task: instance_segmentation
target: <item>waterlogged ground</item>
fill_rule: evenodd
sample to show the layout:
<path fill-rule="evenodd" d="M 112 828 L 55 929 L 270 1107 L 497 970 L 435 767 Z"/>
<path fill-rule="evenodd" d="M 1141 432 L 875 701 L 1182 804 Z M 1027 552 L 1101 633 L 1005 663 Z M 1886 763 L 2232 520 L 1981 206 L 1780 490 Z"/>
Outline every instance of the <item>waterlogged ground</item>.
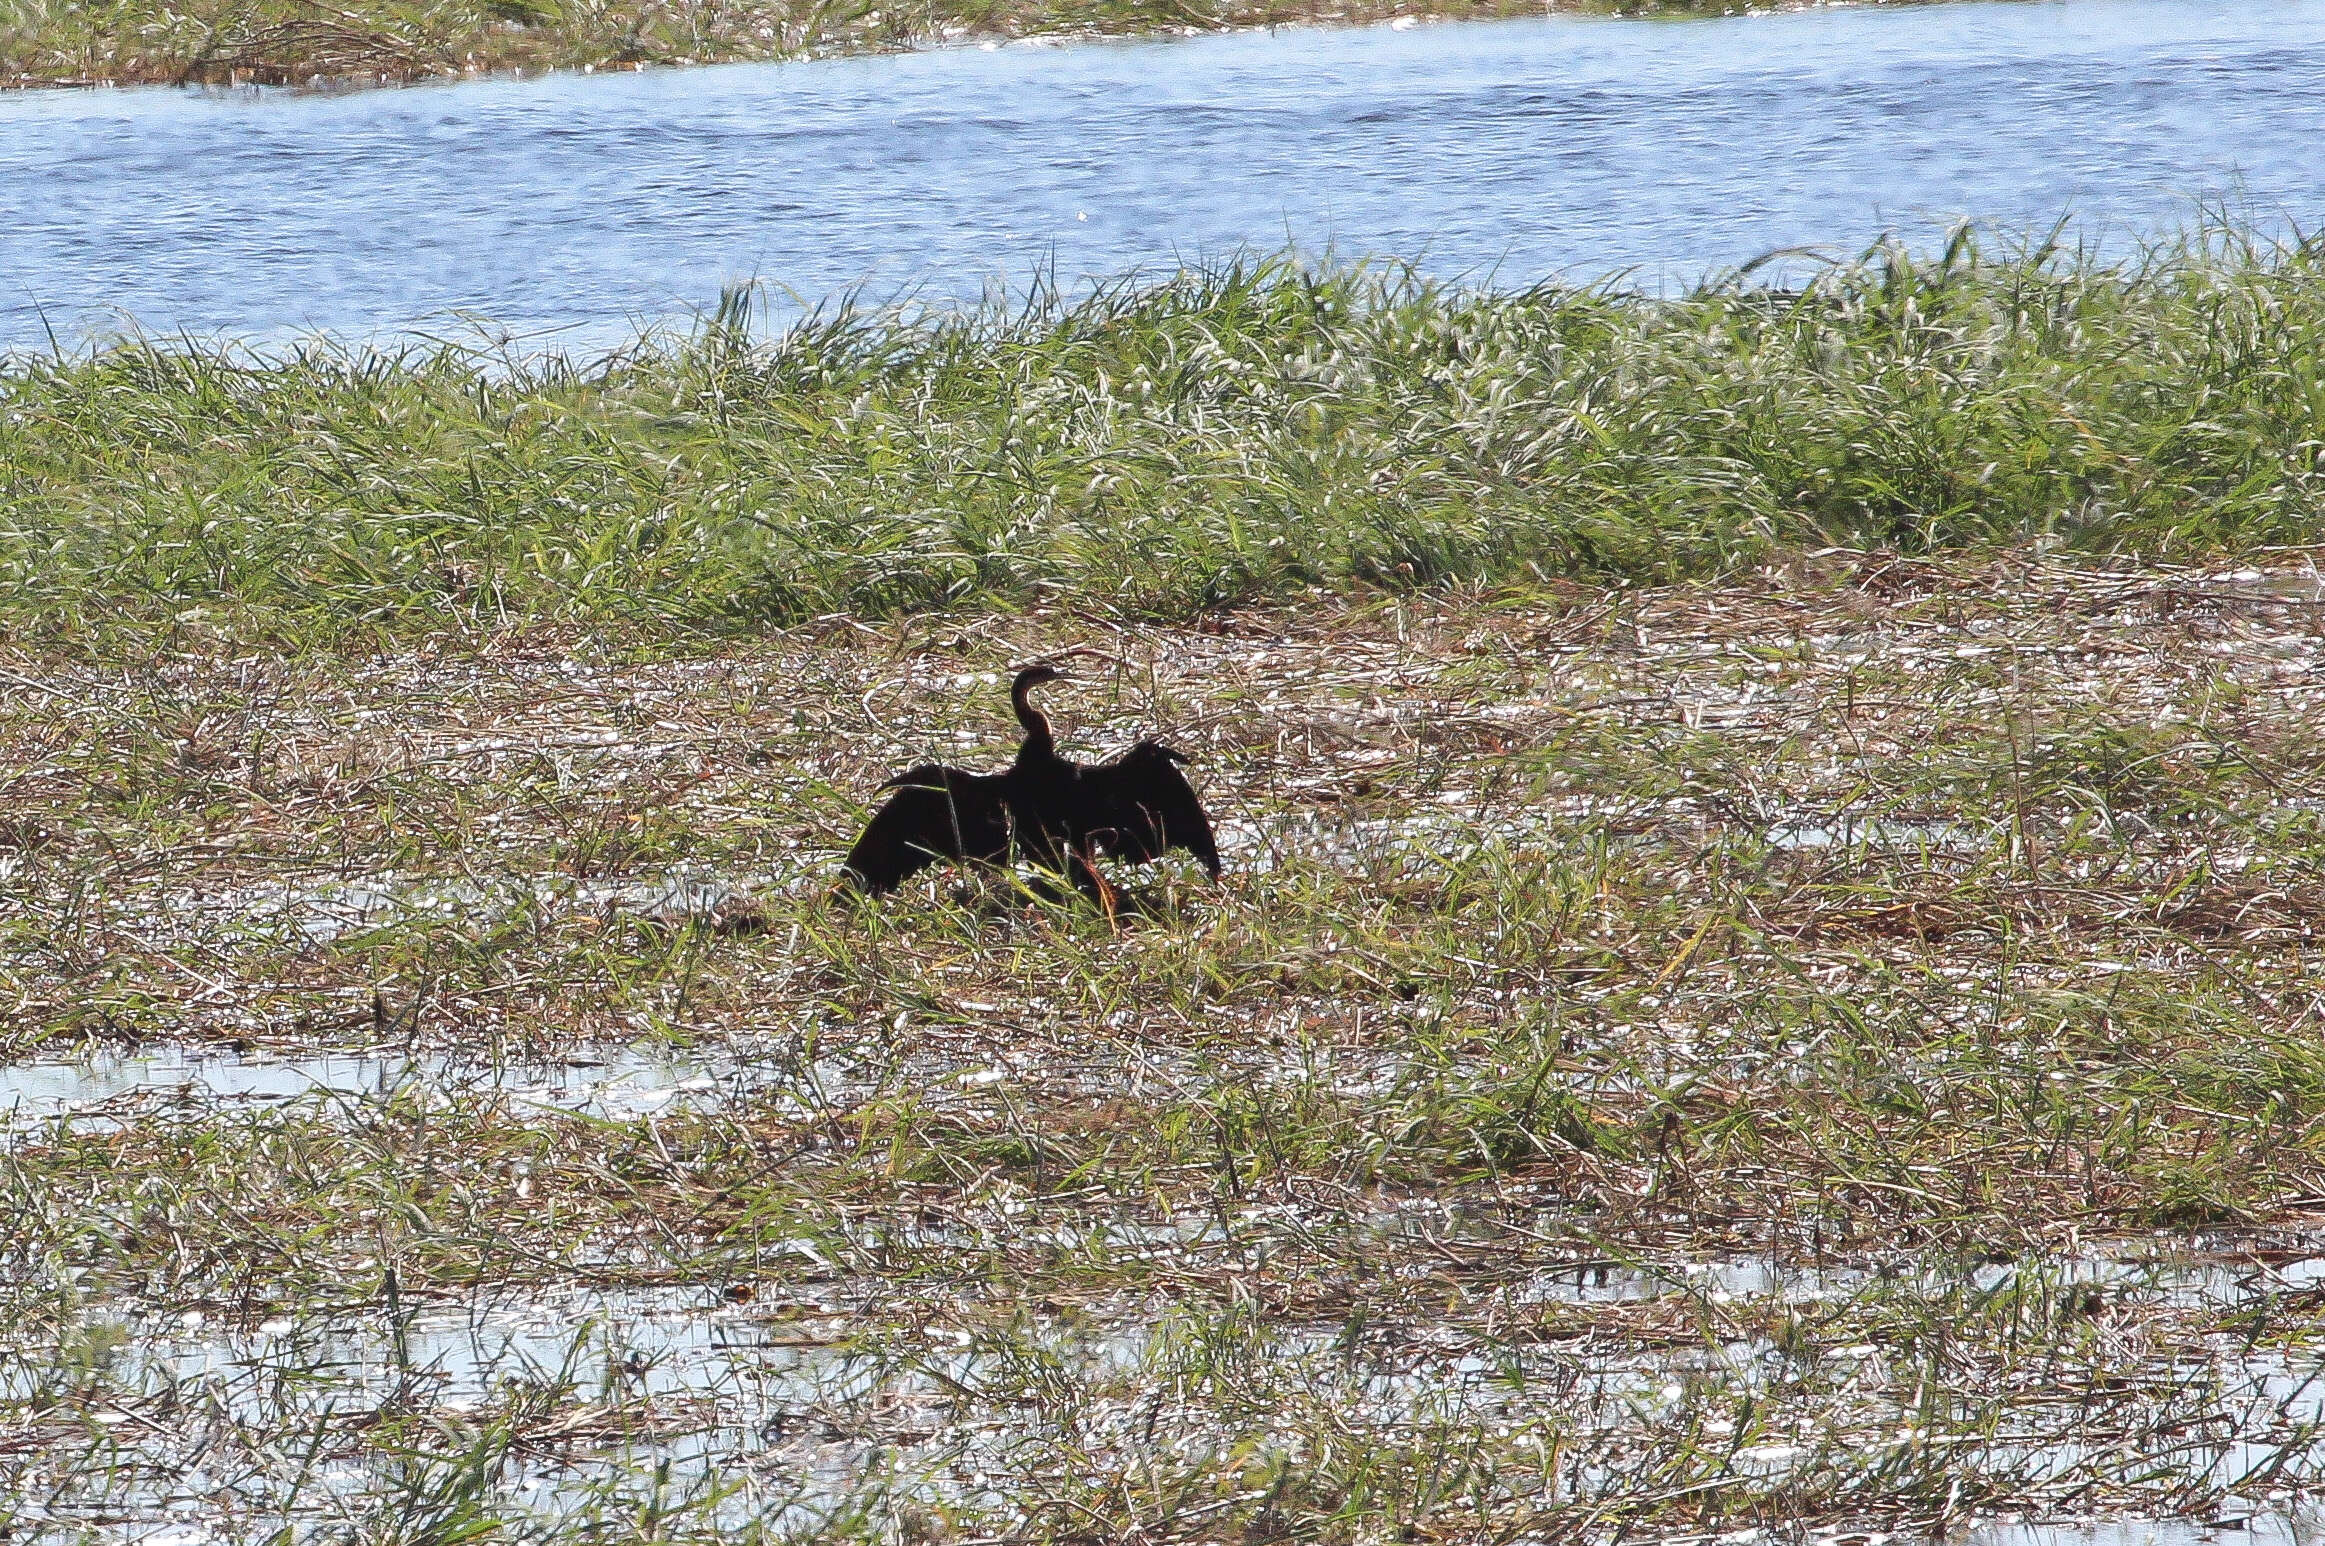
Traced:
<path fill-rule="evenodd" d="M 2236 572 L 2112 571 L 2023 558 L 1968 568 L 1836 553 L 1712 589 L 1503 593 L 1241 611 L 1191 631 L 1121 626 L 1081 613 L 826 626 L 687 650 L 536 631 L 292 663 L 183 632 L 139 659 L 0 653 L 0 1531 L 25 1539 L 243 1540 L 293 1521 L 321 1538 L 447 1539 L 487 1521 L 629 1538 L 1460 1539 L 1971 1528 L 1997 1543 L 2052 1539 L 2024 1521 L 2130 1516 L 2092 1539 L 2189 1539 L 2224 1523 L 2305 1539 L 2301 1498 L 2325 1466 L 2325 1057 L 2319 1050 L 2325 579 L 2291 552 Z M 1003 673 L 1040 654 L 1072 671 L 1049 698 L 1072 747 L 1095 753 L 1154 730 L 1193 753 L 1229 862 L 1216 888 L 1188 867 L 1139 878 L 1121 924 L 947 876 L 877 906 L 832 897 L 833 865 L 880 777 L 928 754 L 994 764 L 1010 751 Z"/>

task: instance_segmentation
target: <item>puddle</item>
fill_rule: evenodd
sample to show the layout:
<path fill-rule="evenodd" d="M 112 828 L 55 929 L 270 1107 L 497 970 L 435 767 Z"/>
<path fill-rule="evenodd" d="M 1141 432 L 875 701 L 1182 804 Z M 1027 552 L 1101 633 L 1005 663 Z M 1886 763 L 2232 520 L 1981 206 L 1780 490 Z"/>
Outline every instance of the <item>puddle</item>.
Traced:
<path fill-rule="evenodd" d="M 685 1287 L 539 1293 L 449 1306 L 420 1303 L 394 1313 L 382 1306 L 336 1315 L 272 1317 L 230 1326 L 199 1310 L 164 1316 L 131 1307 L 118 1321 L 95 1317 L 80 1328 L 79 1351 L 130 1388 L 215 1381 L 237 1421 L 279 1421 L 279 1394 L 242 1376 L 296 1370 L 335 1403 L 382 1400 L 420 1388 L 438 1408 L 467 1411 L 502 1393 L 510 1380 L 538 1384 L 563 1376 L 589 1396 L 621 1394 L 642 1399 L 722 1390 L 747 1363 L 760 1400 L 817 1394 L 816 1374 L 832 1366 L 830 1323 L 792 1318 L 777 1322 L 754 1306 L 729 1304 L 716 1289 Z M 31 1362 L 12 1360 L 0 1377 L 0 1400 L 27 1401 L 37 1392 Z"/>
<path fill-rule="evenodd" d="M 2100 1290 L 2099 1307 L 2132 1305 L 2231 1311 L 2260 1307 L 2274 1299 L 2325 1291 L 2325 1255 L 2275 1263 L 2217 1257 L 2146 1259 L 2079 1255 L 2018 1263 L 1988 1263 L 1950 1274 L 1919 1266 L 1903 1272 L 1875 1266 L 1781 1264 L 1761 1257 L 1661 1264 L 1599 1261 L 1558 1268 L 1535 1277 L 1512 1295 L 1521 1302 L 1592 1304 L 1644 1303 L 1679 1295 L 1697 1296 L 1712 1304 L 1763 1302 L 1797 1305 L 1842 1301 L 1862 1295 L 1938 1296 L 1953 1286 L 1990 1294 L 2022 1282 L 2034 1291 Z"/>
<path fill-rule="evenodd" d="M 681 870 L 624 878 L 410 876 L 389 872 L 311 882 L 273 882 L 216 892 L 157 896 L 130 919 L 155 939 L 216 941 L 235 938 L 309 949 L 358 938 L 367 932 L 435 923 L 482 930 L 557 916 L 632 917 L 671 926 L 748 918 L 758 897 L 820 894 L 836 883 L 839 855 L 819 853 L 750 883 L 708 871 Z M 1677 826 L 1704 842 L 1724 830 L 1687 799 L 1630 800 L 1588 795 L 1545 795 L 1521 810 L 1485 810 L 1474 792 L 1458 791 L 1439 796 L 1434 805 L 1389 816 L 1364 815 L 1363 803 L 1294 809 L 1264 820 L 1226 817 L 1215 825 L 1229 868 L 1262 875 L 1297 864 L 1421 869 L 1461 861 L 1489 844 L 1520 850 L 1588 842 L 1641 843 Z M 1765 832 L 1770 845 L 1799 850 L 1858 846 L 1909 851 L 1974 849 L 1981 840 L 1958 822 L 1894 817 L 1800 814 L 1777 817 Z"/>
<path fill-rule="evenodd" d="M 2176 577 L 2176 583 L 2212 588 L 2207 599 L 2252 601 L 2302 605 L 2325 604 L 2325 576 L 2313 571 L 2266 571 L 2246 569 Z"/>
<path fill-rule="evenodd" d="M 687 1288 L 541 1294 L 390 1311 L 382 1305 L 336 1315 L 280 1316 L 228 1327 L 200 1314 L 128 1314 L 84 1321 L 54 1359 L 0 1358 L 0 1401 L 33 1413 L 68 1411 L 62 1427 L 105 1444 L 108 1463 L 71 1476 L 16 1522 L 115 1526 L 114 1539 L 152 1544 L 146 1529 L 167 1523 L 176 1542 L 247 1541 L 246 1525 L 322 1524 L 406 1487 L 418 1452 L 460 1446 L 466 1425 L 532 1407 L 540 1433 L 496 1468 L 492 1498 L 519 1514 L 571 1515 L 632 1467 L 698 1469 L 775 1445 L 811 1410 L 845 1410 L 879 1383 L 883 1370 L 853 1360 L 825 1306 L 788 1306 L 777 1312 L 727 1303 L 715 1289 Z M 262 1437 L 288 1434 L 312 1446 L 293 1472 Z M 750 1489 L 735 1517 L 763 1517 L 780 1505 Z M 349 1442 L 378 1426 L 392 1437 L 370 1453 Z M 236 1520 L 224 1517 L 222 1488 L 231 1492 Z M 825 1465 L 835 1492 L 846 1475 Z"/>
<path fill-rule="evenodd" d="M 1473 853 L 1486 844 L 1522 847 L 1569 844 L 1602 835 L 1608 822 L 1639 816 L 1650 808 L 1642 804 L 1616 804 L 1591 797 L 1546 797 L 1527 810 L 1487 812 L 1473 792 L 1440 796 L 1437 809 L 1423 809 L 1392 817 L 1368 817 L 1336 807 L 1294 810 L 1265 822 L 1231 818 L 1216 823 L 1222 851 L 1232 853 L 1231 865 L 1250 873 L 1267 873 L 1297 862 L 1339 866 L 1363 864 L 1401 866 L 1442 864 Z"/>
<path fill-rule="evenodd" d="M 2307 1296 L 2325 1287 L 2325 1257 L 2310 1257 L 2275 1263 L 2223 1258 L 2133 1260 L 2099 1257 L 2075 1257 L 2032 1264 L 1999 1264 L 1978 1268 L 1971 1281 L 1986 1290 L 2001 1289 L 2027 1273 L 2038 1273 L 2063 1287 L 2100 1289 L 2113 1303 L 2140 1303 L 2192 1309 L 2242 1310 L 2285 1296 Z"/>
<path fill-rule="evenodd" d="M 1868 1270 L 1842 1267 L 1791 1267 L 1764 1260 L 1746 1259 L 1660 1265 L 1600 1261 L 1553 1269 L 1528 1282 L 1512 1295 L 1521 1302 L 1585 1304 L 1643 1303 L 1681 1294 L 1701 1295 L 1715 1303 L 1746 1299 L 1763 1299 L 1786 1303 L 1802 1303 L 1847 1296 L 1857 1291 L 1872 1275 Z"/>
<path fill-rule="evenodd" d="M 249 1539 L 207 1512 L 220 1487 L 231 1487 L 248 1525 L 341 1519 L 398 1488 L 411 1471 L 396 1434 L 458 1438 L 500 1414 L 530 1409 L 537 1434 L 498 1466 L 489 1496 L 519 1517 L 575 1522 L 624 1479 L 651 1475 L 715 1498 L 702 1523 L 806 1523 L 851 1498 L 1009 1508 L 1011 1472 L 1038 1474 L 1092 1441 L 1106 1447 L 1209 1442 L 1222 1429 L 1204 1385 L 1237 1370 L 1310 1400 L 1327 1395 L 1367 1428 L 1445 1420 L 1531 1424 L 1557 1409 L 1595 1427 L 1630 1425 L 1711 1382 L 1745 1380 L 1764 1346 L 1599 1358 L 1586 1367 L 1561 1350 L 1529 1349 L 1495 1361 L 1424 1332 L 1380 1334 L 1362 1322 L 1281 1323 L 1256 1334 L 1229 1319 L 1152 1310 L 987 1327 L 939 1322 L 911 1328 L 856 1319 L 840 1304 L 734 1305 L 715 1290 L 691 1288 L 561 1294 L 218 1325 L 198 1313 L 90 1318 L 51 1355 L 0 1360 L 0 1401 L 42 1416 L 52 1445 L 94 1438 L 107 1461 L 79 1468 L 23 1522 L 183 1527 L 185 1543 Z M 282 1486 L 291 1450 L 333 1458 Z M 1279 1420 L 1246 1412 L 1233 1421 L 1273 1434 Z"/>
<path fill-rule="evenodd" d="M 1772 847 L 1791 850 L 1816 850 L 1836 848 L 1863 848 L 1911 851 L 1964 850 L 1979 846 L 1979 840 L 1961 823 L 1939 819 L 1921 819 L 1843 815 L 1835 817 L 1796 817 L 1778 822 L 1767 829 L 1767 840 Z"/>
<path fill-rule="evenodd" d="M 2296 1512 L 2282 1509 L 2255 1510 L 2233 1503 L 2208 1517 L 2188 1519 L 2059 1519 L 2042 1521 L 1990 1520 L 1972 1522 L 1959 1538 L 1963 1546 L 2224 1546 L 2316 1546 L 2325 1541 L 2325 1514 L 2313 1509 Z"/>
<path fill-rule="evenodd" d="M 394 1491 L 409 1469 L 393 1435 L 370 1454 L 348 1442 L 385 1424 L 424 1439 L 530 1407 L 536 1433 L 497 1469 L 491 1496 L 520 1516 L 576 1520 L 626 1477 L 719 1478 L 712 1523 L 812 1523 L 819 1509 L 863 1491 L 867 1478 L 926 1499 L 973 1496 L 1042 1417 L 992 1420 L 1025 1404 L 1009 1384 L 1031 1367 L 1105 1391 L 1155 1361 L 1187 1356 L 1186 1333 L 1163 1316 L 982 1331 L 940 1324 L 909 1328 L 860 1317 L 841 1303 L 737 1304 L 713 1287 L 518 1294 L 463 1303 L 221 1322 L 200 1312 L 161 1314 L 135 1309 L 87 1318 L 58 1347 L 0 1359 L 0 1413 L 42 1414 L 54 1443 L 93 1436 L 106 1445 L 106 1464 L 75 1468 L 60 1491 L 12 1521 L 117 1526 L 183 1522 L 186 1543 L 249 1539 L 208 1515 L 217 1488 L 230 1485 L 249 1522 L 321 1521 Z M 1266 1340 L 1285 1358 L 1323 1357 L 1340 1328 L 1282 1327 Z M 293 1438 L 335 1462 L 285 1490 L 277 1445 Z"/>
<path fill-rule="evenodd" d="M 1320 810 L 1295 810 L 1269 822 L 1229 819 L 1217 824 L 1223 849 L 1234 851 L 1236 867 L 1261 874 L 1297 861 L 1342 866 L 1356 864 L 1431 865 L 1467 856 L 1486 843 L 1518 848 L 1600 842 L 1625 845 L 1656 841 L 1654 833 L 1683 830 L 1698 844 L 1748 828 L 1711 818 L 1690 799 L 1620 800 L 1587 795 L 1543 796 L 1526 809 L 1486 812 L 1471 792 L 1443 796 L 1439 808 L 1374 819 L 1332 805 Z M 1907 852 L 1959 852 L 1979 849 L 1987 840 L 1965 823 L 1946 819 L 1800 812 L 1776 815 L 1763 830 L 1770 846 L 1793 850 L 1861 848 Z"/>
<path fill-rule="evenodd" d="M 403 877 L 390 873 L 303 885 L 282 884 L 245 888 L 195 904 L 249 931 L 286 933 L 307 944 L 325 944 L 364 931 L 433 920 L 499 922 L 531 912 L 623 913 L 670 924 L 713 919 L 749 903 L 752 890 L 716 874 L 683 870 L 650 876 L 618 879 L 514 878 L 493 882 L 441 877 Z"/>
<path fill-rule="evenodd" d="M 101 1054 L 83 1062 L 44 1062 L 0 1067 L 0 1123 L 21 1124 L 55 1117 L 87 1114 L 125 1098 L 158 1093 L 213 1100 L 285 1100 L 319 1090 L 352 1095 L 382 1095 L 406 1081 L 422 1065 L 416 1060 L 362 1055 L 321 1055 L 261 1061 L 172 1047 L 159 1052 L 131 1055 Z"/>
<path fill-rule="evenodd" d="M 731 1054 L 617 1047 L 562 1061 L 483 1064 L 430 1053 L 372 1052 L 286 1055 L 242 1054 L 206 1046 L 167 1046 L 129 1054 L 101 1053 L 82 1061 L 30 1062 L 0 1067 L 0 1130 L 64 1118 L 81 1125 L 115 1123 L 161 1105 L 205 1106 L 264 1105 L 318 1095 L 373 1101 L 412 1087 L 473 1097 L 489 1094 L 614 1119 L 630 1119 L 664 1109 L 810 1091 L 824 1096 L 862 1084 L 853 1069 L 831 1061 L 806 1068 L 778 1053 L 751 1060 Z"/>
<path fill-rule="evenodd" d="M 1736 1434 L 1727 1473 L 1781 1483 L 1796 1468 L 1891 1464 L 1923 1441 L 1886 1348 L 1833 1348 L 1814 1387 L 1800 1384 L 1798 1355 L 1759 1334 L 1549 1344 L 1482 1340 L 1474 1325 L 1329 1319 L 1252 1325 L 1234 1312 L 1125 1300 L 998 1319 L 936 1287 L 831 1289 L 832 1298 L 738 1303 L 723 1285 L 492 1293 L 472 1300 L 232 1317 L 100 1306 L 50 1348 L 11 1347 L 0 1360 L 0 1419 L 35 1424 L 57 1456 L 101 1444 L 105 1464 L 69 1467 L 23 1522 L 106 1526 L 128 1541 L 166 1523 L 187 1543 L 252 1538 L 207 1512 L 222 1487 L 233 1489 L 242 1526 L 353 1517 L 409 1480 L 409 1435 L 465 1442 L 499 1414 L 527 1412 L 528 1438 L 495 1472 L 489 1496 L 517 1516 L 571 1522 L 641 1475 L 715 1495 L 700 1520 L 740 1529 L 750 1520 L 812 1526 L 820 1510 L 871 1495 L 895 1504 L 1009 1506 L 1014 1484 L 1091 1453 L 1215 1443 L 1292 1444 L 1327 1406 L 1331 1431 L 1361 1444 L 1441 1423 L 1501 1436 L 1556 1433 L 1582 1456 L 1569 1479 L 1579 1489 L 1625 1486 L 1620 1452 L 1659 1433 Z M 2252 1349 L 2200 1371 L 2126 1363 L 2123 1368 L 2176 1382 L 2148 1398 L 2169 1423 L 2156 1454 L 2221 1481 L 2301 1435 L 2325 1402 L 2300 1358 Z M 1588 1263 L 1542 1279 L 1544 1295 L 1622 1300 L 1679 1290 L 1778 1298 L 1855 1293 L 1873 1276 L 1867 1269 L 1804 1272 L 1741 1260 L 1662 1267 Z M 2001 1427 L 1936 1439 L 1980 1472 L 2073 1481 L 2092 1468 L 2135 1478 L 2149 1460 L 2092 1446 L 2074 1402 L 2013 1405 Z M 1991 1546 L 2194 1546 L 2203 1523 L 1994 1520 L 1970 1532 Z M 2253 1539 L 2306 1543 L 2283 1516 L 2247 1516 Z M 2156 1267 L 2092 1259 L 2059 1275 L 2155 1274 Z M 2325 1282 L 2322 1259 L 2274 1272 L 2286 1283 Z M 1156 1233 L 1193 1244 L 1215 1236 L 1210 1220 Z M 1736 1423 L 1774 1401 L 1806 1403 L 1740 1431 Z M 1850 1447 L 1836 1453 L 1823 1420 L 1849 1424 Z M 2005 1266 L 1954 1275 L 1980 1283 Z"/>

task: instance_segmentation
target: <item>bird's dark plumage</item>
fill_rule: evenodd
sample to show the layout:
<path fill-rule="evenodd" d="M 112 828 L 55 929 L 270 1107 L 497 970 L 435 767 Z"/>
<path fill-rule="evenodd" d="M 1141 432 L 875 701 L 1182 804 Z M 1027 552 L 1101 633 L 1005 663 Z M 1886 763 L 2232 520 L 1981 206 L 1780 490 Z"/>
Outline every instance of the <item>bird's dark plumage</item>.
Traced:
<path fill-rule="evenodd" d="M 1209 819 L 1179 768 L 1189 760 L 1186 755 L 1152 740 L 1144 740 L 1089 772 L 1106 775 L 1111 805 L 1104 824 L 1091 833 L 1098 854 L 1138 863 L 1157 859 L 1173 848 L 1183 848 L 1195 857 L 1214 880 L 1219 877 L 1221 865 Z"/>
<path fill-rule="evenodd" d="M 845 869 L 865 891 L 879 895 L 893 890 L 906 878 L 944 857 L 999 864 L 1009 856 L 1011 834 L 1006 796 L 1001 787 L 1007 775 L 982 775 L 933 764 L 917 767 L 880 787 L 897 791 L 878 811 L 847 857 Z"/>
<path fill-rule="evenodd" d="M 1071 876 L 1077 886 L 1111 905 L 1112 891 L 1092 864 L 1100 856 L 1135 862 L 1155 860 L 1175 847 L 1189 851 L 1215 880 L 1221 870 L 1214 834 L 1201 804 L 1179 768 L 1188 761 L 1184 753 L 1147 739 L 1104 763 L 1078 764 L 1059 756 L 1048 721 L 1030 703 L 1029 690 L 1060 675 L 1053 667 L 1037 666 L 1020 673 L 1011 686 L 1012 703 L 1027 738 L 1009 769 L 994 775 L 931 764 L 915 768 L 881 786 L 897 791 L 877 812 L 845 860 L 845 873 L 860 888 L 877 896 L 941 858 L 1000 865 L 1019 855 Z"/>

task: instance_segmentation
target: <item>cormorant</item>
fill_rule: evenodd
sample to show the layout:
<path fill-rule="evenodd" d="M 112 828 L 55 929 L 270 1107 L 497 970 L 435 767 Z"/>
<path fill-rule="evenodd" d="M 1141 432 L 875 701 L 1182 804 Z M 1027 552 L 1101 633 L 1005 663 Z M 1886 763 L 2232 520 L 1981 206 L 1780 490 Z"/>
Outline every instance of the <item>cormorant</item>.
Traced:
<path fill-rule="evenodd" d="M 943 858 L 997 866 L 1017 855 L 1071 877 L 1076 887 L 1114 911 L 1113 890 L 1093 865 L 1099 856 L 1143 863 L 1183 847 L 1216 879 L 1221 868 L 1211 823 L 1179 768 L 1186 755 L 1149 738 L 1098 764 L 1079 764 L 1059 756 L 1049 722 L 1029 701 L 1032 688 L 1062 676 L 1053 666 L 1037 665 L 1017 674 L 1010 699 L 1026 738 L 1010 768 L 998 774 L 981 774 L 937 764 L 920 765 L 880 786 L 897 791 L 874 816 L 844 862 L 847 879 L 871 895 L 886 894 L 911 875 Z"/>

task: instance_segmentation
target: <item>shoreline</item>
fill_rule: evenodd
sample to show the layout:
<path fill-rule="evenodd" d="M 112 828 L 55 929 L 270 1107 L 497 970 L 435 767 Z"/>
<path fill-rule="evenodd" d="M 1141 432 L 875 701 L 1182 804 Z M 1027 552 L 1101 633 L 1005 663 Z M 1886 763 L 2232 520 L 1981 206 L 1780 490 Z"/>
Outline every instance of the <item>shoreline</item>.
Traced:
<path fill-rule="evenodd" d="M 47 69 L 30 57 L 0 57 L 0 92 L 128 89 L 155 86 L 254 87 L 325 93 L 566 73 L 589 74 L 906 53 L 996 43 L 1070 44 L 1209 36 L 1242 31 L 1510 20 L 1529 17 L 1709 19 L 1833 8 L 1928 3 L 1924 0 L 1716 0 L 1476 0 L 1469 4 L 1368 3 L 1285 5 L 1272 0 L 1233 0 L 1209 15 L 1175 3 L 1152 17 L 1098 4 L 1030 7 L 1013 15 L 974 7 L 901 18 L 874 8 L 834 26 L 815 14 L 802 20 L 787 11 L 750 11 L 728 19 L 719 35 L 679 39 L 567 29 L 502 17 L 470 31 L 399 35 L 357 13 L 298 4 L 260 14 L 242 34 L 171 38 L 141 53 L 104 34 L 32 44 L 13 53 L 55 57 Z M 489 11 L 550 15 L 531 0 L 504 0 Z"/>

